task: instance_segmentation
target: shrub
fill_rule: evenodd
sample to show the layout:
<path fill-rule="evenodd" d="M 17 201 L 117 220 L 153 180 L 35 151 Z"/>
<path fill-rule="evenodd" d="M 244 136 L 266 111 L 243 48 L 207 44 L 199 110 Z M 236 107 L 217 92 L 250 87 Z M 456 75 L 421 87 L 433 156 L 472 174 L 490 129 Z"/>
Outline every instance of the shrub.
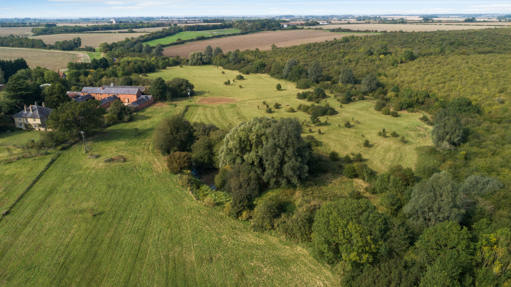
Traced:
<path fill-rule="evenodd" d="M 329 159 L 332 161 L 339 161 L 340 158 L 338 153 L 334 151 L 333 151 L 329 153 Z"/>
<path fill-rule="evenodd" d="M 434 127 L 432 133 L 433 142 L 437 148 L 444 149 L 450 149 L 457 146 L 462 143 L 463 137 L 463 125 L 460 117 L 456 113 L 451 110 L 447 109 L 443 109 L 435 115 L 434 123 Z"/>
<path fill-rule="evenodd" d="M 266 113 L 272 113 L 273 112 L 272 109 L 268 107 L 266 110 Z"/>
<path fill-rule="evenodd" d="M 379 100 L 375 103 L 375 105 L 374 109 L 377 111 L 381 111 L 386 105 L 387 104 L 383 101 Z"/>
<path fill-rule="evenodd" d="M 292 107 L 289 107 L 284 110 L 287 112 L 293 113 L 297 111 Z"/>
<path fill-rule="evenodd" d="M 209 195 L 205 198 L 205 200 L 204 201 L 206 205 L 211 206 L 209 207 L 213 207 L 216 203 L 214 198 Z"/>
<path fill-rule="evenodd" d="M 278 203 L 277 199 L 273 198 L 265 198 L 257 204 L 254 210 L 254 214 L 252 222 L 252 228 L 256 230 L 270 230 L 274 228 L 275 218 L 279 215 L 278 208 L 279 203 Z"/>
<path fill-rule="evenodd" d="M 366 139 L 363 144 L 364 147 L 370 147 L 370 144 L 368 140 Z"/>
<path fill-rule="evenodd" d="M 276 85 L 276 88 L 279 92 L 282 88 L 282 87 L 280 83 Z"/>
<path fill-rule="evenodd" d="M 194 134 L 194 130 L 190 122 L 184 119 L 182 115 L 175 115 L 171 117 L 163 120 L 156 128 L 153 141 L 155 148 L 163 154 L 168 154 L 177 151 L 188 151 L 195 140 Z"/>
<path fill-rule="evenodd" d="M 381 111 L 382 113 L 382 114 L 386 115 L 390 115 L 391 112 L 389 108 L 388 107 L 384 107 L 384 109 L 383 107 Z"/>
<path fill-rule="evenodd" d="M 275 110 L 276 109 L 280 109 L 281 105 L 282 104 L 276 103 L 274 105 Z"/>
<path fill-rule="evenodd" d="M 284 215 L 283 219 L 279 222 L 278 227 L 279 231 L 287 237 L 292 239 L 297 242 L 310 242 L 312 239 L 312 227 L 314 222 L 314 218 L 321 205 L 319 202 L 312 202 L 312 203 L 304 205 L 300 207 L 296 210 L 292 216 L 287 217 Z"/>
<path fill-rule="evenodd" d="M 312 135 L 308 135 L 305 137 L 305 141 L 309 143 L 311 146 L 312 147 L 318 147 L 322 145 L 322 143 L 313 136 Z M 310 129 L 311 134 L 312 133 L 312 129 Z"/>
<path fill-rule="evenodd" d="M 395 132 L 397 131 L 393 131 L 391 134 L 391 137 L 398 137 L 399 135 Z"/>
<path fill-rule="evenodd" d="M 236 78 L 236 80 L 244 80 L 245 79 L 243 75 L 237 75 Z"/>
<path fill-rule="evenodd" d="M 230 85 L 231 84 L 230 80 L 226 80 L 228 81 L 224 82 L 224 85 Z"/>
<path fill-rule="evenodd" d="M 356 153 L 358 154 L 355 154 L 353 158 L 353 162 L 361 162 L 363 161 L 363 157 L 362 157 L 361 153 Z"/>
<path fill-rule="evenodd" d="M 192 164 L 192 160 L 190 154 L 187 152 L 178 152 L 180 151 L 169 154 L 167 157 L 167 166 L 170 172 L 176 174 L 180 173 L 183 169 L 188 169 L 190 168 Z"/>
<path fill-rule="evenodd" d="M 299 89 L 307 89 L 311 87 L 313 83 L 308 79 L 302 79 L 298 80 L 296 87 Z"/>
<path fill-rule="evenodd" d="M 389 113 L 391 114 L 390 115 L 393 117 L 398 117 L 399 115 L 397 111 L 393 111 Z"/>
<path fill-rule="evenodd" d="M 343 175 L 349 178 L 356 178 L 357 176 L 357 171 L 354 165 L 352 164 L 347 164 L 343 171 Z"/>
<path fill-rule="evenodd" d="M 351 155 L 346 155 L 343 159 L 344 163 L 348 163 L 349 164 L 353 163 L 353 161 L 351 157 L 349 156 Z"/>
<path fill-rule="evenodd" d="M 351 128 L 352 126 L 350 122 L 348 121 L 346 121 L 344 125 L 346 128 Z"/>

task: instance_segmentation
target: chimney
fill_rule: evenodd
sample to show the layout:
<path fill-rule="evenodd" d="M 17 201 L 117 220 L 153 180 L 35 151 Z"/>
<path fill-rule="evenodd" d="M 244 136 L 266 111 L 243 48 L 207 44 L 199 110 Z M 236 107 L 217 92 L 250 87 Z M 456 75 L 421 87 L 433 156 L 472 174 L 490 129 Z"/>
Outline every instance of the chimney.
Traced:
<path fill-rule="evenodd" d="M 24 105 L 24 111 L 27 112 L 27 107 L 28 106 Z"/>
<path fill-rule="evenodd" d="M 45 103 L 43 101 L 42 103 L 42 107 L 45 107 Z"/>
<path fill-rule="evenodd" d="M 102 91 L 104 89 L 102 85 L 101 88 Z"/>

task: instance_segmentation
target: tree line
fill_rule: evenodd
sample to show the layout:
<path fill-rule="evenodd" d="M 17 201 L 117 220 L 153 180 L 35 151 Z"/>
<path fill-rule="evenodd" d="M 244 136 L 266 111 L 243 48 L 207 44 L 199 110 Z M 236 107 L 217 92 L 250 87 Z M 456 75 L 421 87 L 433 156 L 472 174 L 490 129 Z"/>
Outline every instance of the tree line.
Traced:
<path fill-rule="evenodd" d="M 124 23 L 114 24 L 82 26 L 78 25 L 60 26 L 55 25 L 55 26 L 36 27 L 31 30 L 34 36 L 44 35 L 59 34 L 80 33 L 84 32 L 103 31 L 129 29 L 151 28 L 158 27 L 166 27 L 170 25 L 166 23 L 147 23 L 139 22 L 137 23 Z"/>

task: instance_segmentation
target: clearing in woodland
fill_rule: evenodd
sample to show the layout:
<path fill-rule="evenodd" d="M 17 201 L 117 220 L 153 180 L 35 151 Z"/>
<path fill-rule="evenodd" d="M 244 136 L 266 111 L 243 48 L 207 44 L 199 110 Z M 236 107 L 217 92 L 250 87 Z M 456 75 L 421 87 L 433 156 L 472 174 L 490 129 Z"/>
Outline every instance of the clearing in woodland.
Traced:
<path fill-rule="evenodd" d="M 20 48 L 0 47 L 0 60 L 12 60 L 20 58 L 24 58 L 30 68 L 34 68 L 38 66 L 52 70 L 67 69 L 67 64 L 70 62 L 89 62 L 90 60 L 89 56 L 83 52 L 73 52 L 54 50 L 35 49 L 25 48 Z"/>
<path fill-rule="evenodd" d="M 152 150 L 152 135 L 154 127 L 164 118 L 183 111 L 183 106 L 174 107 L 167 104 L 150 107 L 136 114 L 131 122 L 114 125 L 87 143 L 100 158 L 88 159 L 80 143 L 63 152 L 38 181 L 0 222 L 0 283 L 7 286 L 278 286 L 332 286 L 336 280 L 327 266 L 320 264 L 302 247 L 272 235 L 253 232 L 247 223 L 232 219 L 194 200 L 188 191 L 178 185 L 178 178 L 167 171 L 163 157 Z M 9 179 L 1 177 L 0 201 L 8 203 L 22 189 L 24 184 L 38 173 L 47 161 L 48 155 L 34 160 L 22 159 L 14 163 L 0 165 L 0 170 L 19 168 L 18 175 Z M 24 141 L 17 138 L 26 134 L 15 133 L 0 138 L 2 144 Z M 105 163 L 104 159 L 123 154 L 128 160 L 124 163 Z"/>
<path fill-rule="evenodd" d="M 224 35 L 237 34 L 242 31 L 238 29 L 218 29 L 216 30 L 192 31 L 180 32 L 170 36 L 145 42 L 145 44 L 149 44 L 149 45 L 154 47 L 158 44 L 167 45 L 175 42 L 179 39 L 184 40 L 196 39 L 195 38 L 200 36 L 208 38 L 219 35 Z"/>
<path fill-rule="evenodd" d="M 194 42 L 168 47 L 164 49 L 164 56 L 174 56 L 187 57 L 193 52 L 202 52 L 209 45 L 213 47 L 220 47 L 224 53 L 238 49 L 242 51 L 249 49 L 253 50 L 257 48 L 260 50 L 270 50 L 273 44 L 279 47 L 288 47 L 308 43 L 329 41 L 351 35 L 358 35 L 362 36 L 371 34 L 351 33 L 335 33 L 322 31 L 308 30 L 288 30 L 286 31 L 273 31 L 261 32 L 252 34 L 236 36 Z"/>
<path fill-rule="evenodd" d="M 299 104 L 311 105 L 313 102 L 297 99 L 296 94 L 303 91 L 295 88 L 295 83 L 273 78 L 266 74 L 256 74 L 244 75 L 245 80 L 236 81 L 228 85 L 223 85 L 226 80 L 233 81 L 239 72 L 207 66 L 197 67 L 187 66 L 182 68 L 178 67 L 171 68 L 147 75 L 152 79 L 159 77 L 168 80 L 178 77 L 187 79 L 194 84 L 196 93 L 191 102 L 186 99 L 179 100 L 175 102 L 179 107 L 189 106 L 185 117 L 191 121 L 200 121 L 214 124 L 221 128 L 231 128 L 242 122 L 247 121 L 255 117 L 273 117 L 277 119 L 283 117 L 299 118 L 300 122 L 305 123 L 303 136 L 312 135 L 324 144 L 321 148 L 324 153 L 335 151 L 342 155 L 353 153 L 361 153 L 370 167 L 379 172 L 384 172 L 392 165 L 400 164 L 405 167 L 415 167 L 417 160 L 416 148 L 421 146 L 432 145 L 430 137 L 431 127 L 418 120 L 422 115 L 418 113 L 400 112 L 397 118 L 385 115 L 374 110 L 374 101 L 366 100 L 345 104 L 340 109 L 340 103 L 330 95 L 327 99 L 321 101 L 321 105 L 327 103 L 338 111 L 337 115 L 320 117 L 322 122 L 328 121 L 327 125 L 314 126 L 310 125 L 310 115 L 300 111 L 293 113 L 284 111 L 289 107 L 296 109 Z M 216 104 L 203 104 L 207 98 L 228 98 L 238 101 L 234 103 Z M 384 138 L 377 135 L 383 128 L 389 134 L 396 130 L 399 137 L 388 137 Z M 266 113 L 266 108 L 262 101 L 267 103 L 274 111 L 270 114 Z M 347 129 L 344 125 L 347 120 L 355 127 Z M 363 143 L 366 139 L 370 141 L 371 147 L 364 147 Z M 273 109 L 275 102 L 283 106 L 279 109 Z M 400 140 L 401 135 L 405 137 L 408 142 L 403 144 Z M 282 91 L 277 91 L 276 86 L 279 82 L 282 86 Z M 322 130 L 320 135 L 317 130 Z"/>

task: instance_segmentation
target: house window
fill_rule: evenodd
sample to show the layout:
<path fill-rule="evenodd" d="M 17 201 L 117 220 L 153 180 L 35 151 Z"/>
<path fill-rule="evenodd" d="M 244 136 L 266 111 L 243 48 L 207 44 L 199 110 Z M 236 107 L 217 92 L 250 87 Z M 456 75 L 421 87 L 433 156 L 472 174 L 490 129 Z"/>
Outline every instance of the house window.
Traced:
<path fill-rule="evenodd" d="M 23 124 L 20 123 L 19 126 L 19 128 L 23 128 Z"/>
<path fill-rule="evenodd" d="M 19 121 L 21 122 L 21 117 L 19 117 L 18 120 Z"/>

